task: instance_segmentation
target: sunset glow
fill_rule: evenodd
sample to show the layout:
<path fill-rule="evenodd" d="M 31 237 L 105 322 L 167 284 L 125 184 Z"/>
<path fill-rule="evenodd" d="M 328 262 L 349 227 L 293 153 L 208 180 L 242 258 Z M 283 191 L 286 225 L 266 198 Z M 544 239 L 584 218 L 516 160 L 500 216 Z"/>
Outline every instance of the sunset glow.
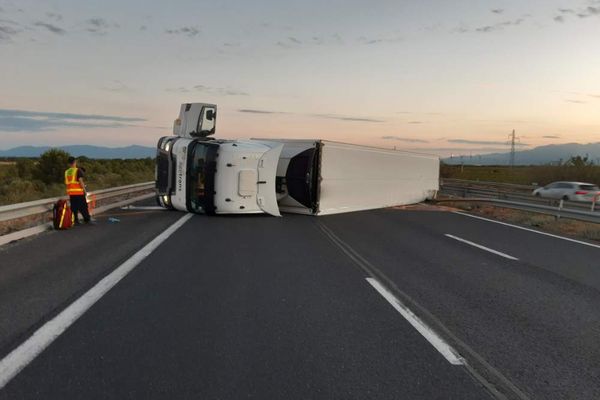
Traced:
<path fill-rule="evenodd" d="M 600 1 L 513 0 L 483 1 L 297 1 L 190 1 L 162 2 L 120 1 L 86 2 L 61 0 L 44 2 L 0 0 L 0 150 L 21 145 L 91 144 L 113 146 L 136 144 L 153 146 L 159 137 L 169 134 L 181 102 L 211 102 L 219 105 L 217 136 L 229 138 L 262 137 L 319 138 L 434 153 L 439 155 L 485 153 L 508 150 L 508 134 L 516 128 L 521 149 L 547 144 L 600 142 Z M 88 115 L 106 116 L 97 121 Z"/>

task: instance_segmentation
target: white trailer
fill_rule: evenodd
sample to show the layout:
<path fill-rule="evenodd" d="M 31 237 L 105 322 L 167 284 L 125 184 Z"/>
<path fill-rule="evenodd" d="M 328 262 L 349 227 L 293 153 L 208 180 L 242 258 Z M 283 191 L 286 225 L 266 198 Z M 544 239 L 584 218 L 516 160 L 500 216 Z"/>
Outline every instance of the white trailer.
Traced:
<path fill-rule="evenodd" d="M 203 212 L 209 214 L 233 214 L 266 213 L 277 216 L 284 212 L 312 215 L 323 215 L 380 208 L 417 203 L 433 196 L 438 189 L 439 175 L 439 158 L 435 156 L 319 140 L 260 139 L 240 140 L 218 140 L 207 137 L 214 133 L 216 120 L 216 105 L 196 104 L 182 104 L 180 115 L 174 126 L 174 136 L 164 137 L 159 140 L 157 148 L 156 189 L 158 201 L 162 206 L 190 212 Z"/>
<path fill-rule="evenodd" d="M 277 177 L 284 180 L 285 185 L 278 186 L 278 203 L 280 211 L 316 215 L 323 215 L 380 208 L 417 203 L 434 196 L 439 184 L 439 158 L 435 156 L 321 140 L 296 140 L 276 139 L 276 143 L 284 143 L 277 169 Z"/>

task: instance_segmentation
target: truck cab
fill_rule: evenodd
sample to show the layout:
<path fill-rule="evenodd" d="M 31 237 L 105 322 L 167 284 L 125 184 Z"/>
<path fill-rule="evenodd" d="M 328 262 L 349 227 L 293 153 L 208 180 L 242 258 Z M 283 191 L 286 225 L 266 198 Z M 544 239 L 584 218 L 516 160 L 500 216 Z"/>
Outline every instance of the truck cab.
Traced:
<path fill-rule="evenodd" d="M 216 105 L 200 103 L 182 104 L 179 117 L 174 122 L 173 136 L 162 137 L 157 144 L 156 178 L 157 201 L 161 206 L 188 212 L 212 214 L 237 214 L 266 213 L 280 217 L 275 188 L 277 165 L 283 145 L 268 141 L 244 140 L 218 140 L 210 137 L 215 131 L 217 111 Z"/>

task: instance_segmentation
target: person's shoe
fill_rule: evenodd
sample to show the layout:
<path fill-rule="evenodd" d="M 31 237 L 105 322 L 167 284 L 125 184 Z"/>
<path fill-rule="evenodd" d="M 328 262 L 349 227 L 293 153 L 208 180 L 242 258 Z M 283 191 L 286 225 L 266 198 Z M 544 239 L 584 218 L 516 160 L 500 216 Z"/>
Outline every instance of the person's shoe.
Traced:
<path fill-rule="evenodd" d="M 74 223 L 75 226 L 77 226 L 81 225 L 81 222 L 79 220 L 75 220 Z"/>
<path fill-rule="evenodd" d="M 87 221 L 84 222 L 88 225 L 95 225 L 97 224 L 96 221 L 97 220 L 91 219 Z"/>

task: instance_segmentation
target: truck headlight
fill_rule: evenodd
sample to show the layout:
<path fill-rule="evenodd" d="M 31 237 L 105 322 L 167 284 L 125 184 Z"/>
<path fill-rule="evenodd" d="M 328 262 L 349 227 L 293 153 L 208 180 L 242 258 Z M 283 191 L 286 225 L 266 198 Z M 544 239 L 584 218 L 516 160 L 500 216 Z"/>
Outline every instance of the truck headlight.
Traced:
<path fill-rule="evenodd" d="M 171 141 L 167 142 L 164 148 L 166 152 L 167 151 L 168 152 L 170 148 L 171 143 L 169 142 Z"/>

